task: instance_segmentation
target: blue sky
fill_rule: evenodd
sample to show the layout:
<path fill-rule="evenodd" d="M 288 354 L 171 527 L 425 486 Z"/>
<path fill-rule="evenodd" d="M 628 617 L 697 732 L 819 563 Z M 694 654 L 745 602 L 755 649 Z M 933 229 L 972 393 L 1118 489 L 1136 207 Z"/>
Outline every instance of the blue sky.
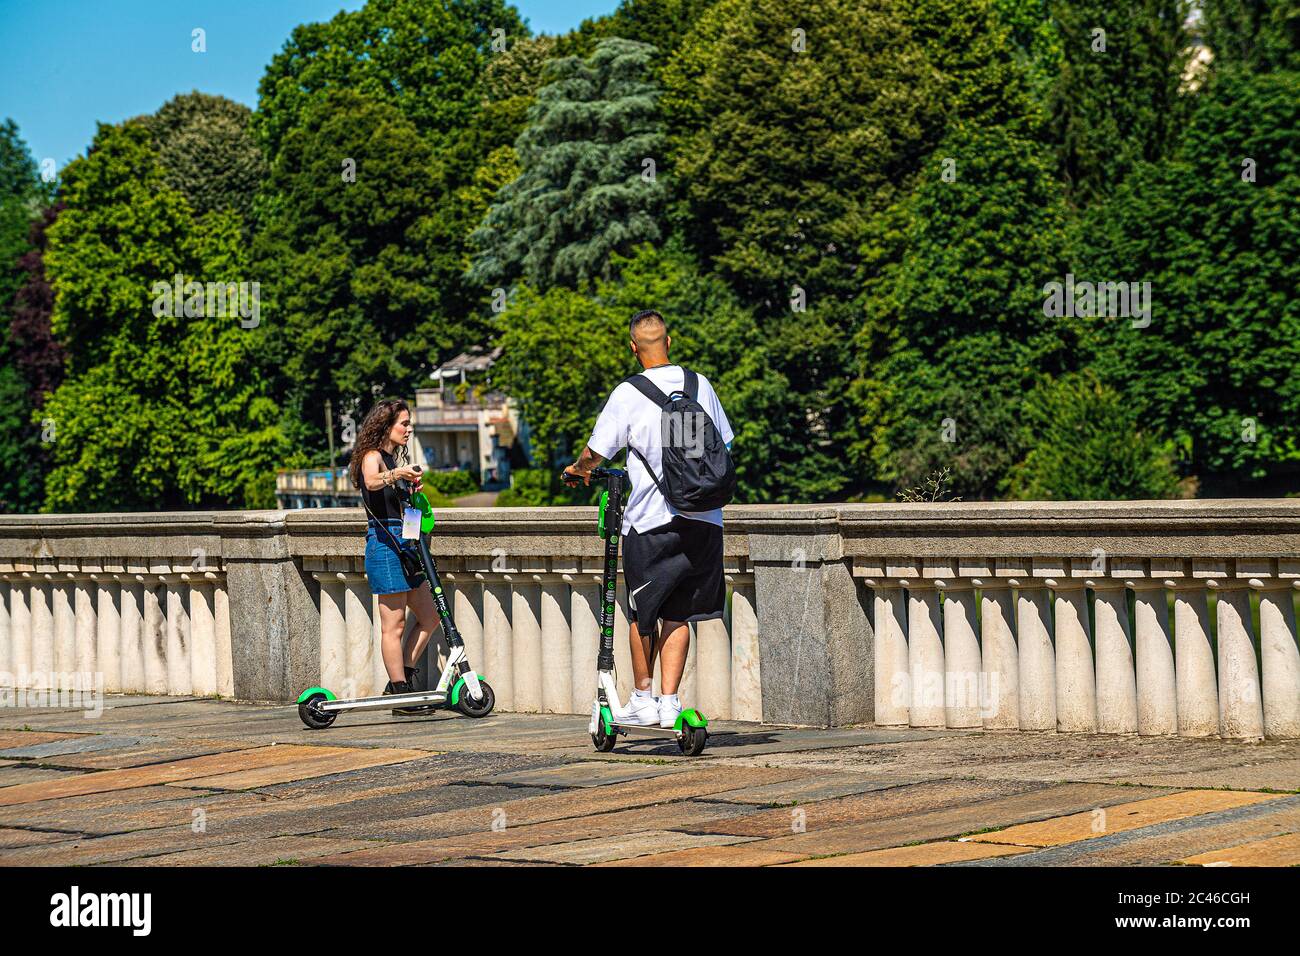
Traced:
<path fill-rule="evenodd" d="M 114 122 L 153 111 L 175 94 L 195 89 L 225 96 L 254 107 L 261 72 L 298 23 L 326 21 L 341 9 L 357 10 L 365 0 L 0 0 L 0 118 L 13 117 L 38 162 L 52 157 L 60 168 L 87 148 L 98 122 Z M 516 0 L 515 5 L 536 33 L 559 33 L 575 27 L 585 18 L 614 11 L 618 0 Z M 207 53 L 191 52 L 191 32 L 196 26 L 206 30 Z"/>

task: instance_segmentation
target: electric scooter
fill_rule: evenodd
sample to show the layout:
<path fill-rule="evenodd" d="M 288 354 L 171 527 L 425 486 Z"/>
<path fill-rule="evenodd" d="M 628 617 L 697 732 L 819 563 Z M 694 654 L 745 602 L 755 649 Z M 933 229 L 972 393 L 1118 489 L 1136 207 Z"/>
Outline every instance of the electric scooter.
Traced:
<path fill-rule="evenodd" d="M 618 722 L 613 715 L 624 710 L 617 691 L 614 669 L 614 627 L 619 543 L 624 506 L 624 487 L 627 482 L 626 471 L 597 467 L 592 470 L 591 478 L 605 481 L 599 504 L 597 530 L 605 544 L 600 616 L 600 643 L 597 664 L 597 688 L 593 716 L 588 729 L 597 752 L 609 752 L 616 745 L 618 735 L 632 734 L 676 739 L 681 751 L 688 756 L 697 756 L 703 751 L 707 740 L 707 719 L 695 709 L 683 709 L 672 728 Z M 561 481 L 576 485 L 582 478 L 561 472 Z M 653 674 L 654 640 L 648 667 Z"/>
<path fill-rule="evenodd" d="M 332 725 L 340 712 L 355 710 L 378 710 L 426 705 L 430 711 L 441 706 L 457 709 L 466 716 L 480 718 L 492 713 L 496 696 L 487 681 L 470 666 L 463 641 L 454 623 L 427 541 L 436 523 L 429 500 L 423 492 L 409 493 L 408 482 L 397 482 L 400 497 L 419 512 L 419 530 L 416 539 L 421 562 L 432 592 L 449 652 L 447 660 L 435 690 L 340 700 L 326 687 L 312 687 L 303 692 L 297 700 L 299 717 L 309 729 L 323 729 Z"/>

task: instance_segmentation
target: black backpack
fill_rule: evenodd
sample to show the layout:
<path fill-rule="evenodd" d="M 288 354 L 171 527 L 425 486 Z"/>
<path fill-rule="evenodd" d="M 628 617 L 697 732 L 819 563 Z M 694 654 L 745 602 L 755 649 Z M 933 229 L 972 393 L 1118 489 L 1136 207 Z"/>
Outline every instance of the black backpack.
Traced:
<path fill-rule="evenodd" d="M 698 376 L 693 371 L 685 370 L 684 388 L 667 396 L 641 373 L 627 377 L 626 381 L 661 408 L 663 477 L 657 477 L 643 454 L 629 445 L 629 449 L 639 457 L 659 490 L 672 507 L 680 511 L 699 512 L 722 507 L 732 501 L 736 486 L 736 473 L 730 454 L 717 429 L 698 401 Z"/>

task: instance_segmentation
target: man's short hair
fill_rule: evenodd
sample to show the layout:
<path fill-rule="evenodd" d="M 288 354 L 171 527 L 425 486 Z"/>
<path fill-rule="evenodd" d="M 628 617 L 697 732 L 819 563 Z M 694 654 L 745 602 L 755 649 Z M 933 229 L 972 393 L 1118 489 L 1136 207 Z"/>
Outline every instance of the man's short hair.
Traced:
<path fill-rule="evenodd" d="M 666 324 L 661 314 L 655 310 L 642 310 L 633 315 L 630 321 L 629 328 L 629 332 L 630 336 L 634 337 L 637 326 L 643 322 L 654 321 L 662 324 Z"/>

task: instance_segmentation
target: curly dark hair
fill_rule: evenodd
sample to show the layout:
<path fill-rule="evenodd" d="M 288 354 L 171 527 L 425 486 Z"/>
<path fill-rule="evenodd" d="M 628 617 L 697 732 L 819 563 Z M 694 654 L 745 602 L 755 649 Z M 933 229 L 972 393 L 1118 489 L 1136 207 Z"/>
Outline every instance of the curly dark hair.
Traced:
<path fill-rule="evenodd" d="M 370 410 L 361 424 L 349 461 L 349 476 L 354 487 L 360 489 L 362 485 L 362 466 L 368 451 L 380 449 L 401 412 L 410 410 L 408 404 L 400 399 L 384 399 L 375 404 Z M 399 465 L 407 464 L 407 451 L 405 446 L 398 446 L 395 457 Z"/>

